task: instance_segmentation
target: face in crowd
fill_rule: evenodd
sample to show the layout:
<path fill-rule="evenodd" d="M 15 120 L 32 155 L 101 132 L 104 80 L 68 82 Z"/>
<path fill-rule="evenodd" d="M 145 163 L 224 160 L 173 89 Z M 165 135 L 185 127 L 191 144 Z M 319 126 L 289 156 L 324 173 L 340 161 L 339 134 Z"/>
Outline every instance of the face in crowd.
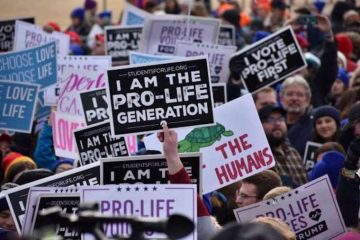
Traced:
<path fill-rule="evenodd" d="M 259 201 L 257 194 L 257 190 L 256 185 L 249 183 L 244 182 L 240 185 L 242 186 L 236 192 L 236 203 L 238 207 L 242 207 L 250 205 L 255 203 Z"/>
<path fill-rule="evenodd" d="M 277 146 L 285 141 L 286 136 L 287 132 L 287 128 L 284 116 L 281 113 L 277 112 L 272 112 L 267 119 L 263 120 L 262 124 L 266 135 L 271 146 Z"/>
<path fill-rule="evenodd" d="M 315 123 L 315 130 L 320 137 L 327 141 L 331 140 L 334 135 L 335 135 L 337 130 L 337 126 L 336 122 L 333 118 L 328 116 L 324 116 L 317 119 Z"/>
<path fill-rule="evenodd" d="M 268 105 L 276 105 L 276 95 L 274 91 L 268 92 L 266 92 L 262 91 L 264 92 L 260 92 L 257 94 L 257 98 L 255 102 L 256 108 L 258 110 Z"/>
<path fill-rule="evenodd" d="M 16 227 L 12 217 L 9 209 L 4 209 L 6 210 L 0 210 L 0 228 L 2 228 L 13 231 L 16 231 Z M 1 201 L 6 199 L 4 199 L 0 200 Z"/>
<path fill-rule="evenodd" d="M 307 92 L 304 86 L 297 84 L 287 85 L 286 87 L 283 91 L 283 93 L 281 96 L 281 102 L 284 108 L 287 112 L 289 114 L 299 115 L 303 115 L 310 104 L 310 96 Z"/>

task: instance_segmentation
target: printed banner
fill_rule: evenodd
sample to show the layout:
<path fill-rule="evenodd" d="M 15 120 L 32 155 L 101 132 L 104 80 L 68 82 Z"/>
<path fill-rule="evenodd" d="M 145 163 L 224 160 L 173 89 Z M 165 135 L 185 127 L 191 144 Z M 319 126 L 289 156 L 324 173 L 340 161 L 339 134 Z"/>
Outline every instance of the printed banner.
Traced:
<path fill-rule="evenodd" d="M 212 82 L 215 83 L 223 82 L 224 83 L 228 82 L 230 74 L 229 67 L 230 56 L 236 51 L 236 46 L 225 46 L 210 44 L 195 43 L 178 41 L 176 45 L 176 56 L 190 57 L 204 55 L 208 55 L 208 61 L 210 69 L 211 79 Z"/>
<path fill-rule="evenodd" d="M 84 121 L 82 117 L 71 115 L 65 113 L 57 112 L 52 112 L 51 119 L 53 131 L 53 140 L 55 152 L 55 156 L 74 159 L 78 159 L 79 155 L 76 147 L 76 143 L 73 132 L 78 129 L 86 126 Z"/>
<path fill-rule="evenodd" d="M 97 161 L 101 158 L 117 157 L 129 155 L 124 137 L 112 137 L 111 134 L 110 125 L 109 121 L 97 124 L 90 127 L 83 128 L 74 132 L 75 137 L 80 159 L 81 165 L 86 165 Z"/>
<path fill-rule="evenodd" d="M 57 106 L 57 111 L 74 115 L 82 116 L 82 111 L 80 98 L 79 91 L 92 90 L 102 88 L 104 88 L 106 83 L 105 77 L 105 72 L 101 70 L 97 71 L 80 70 L 73 68 L 68 67 L 64 69 L 63 76 L 64 81 L 60 84 L 60 88 L 58 101 Z"/>
<path fill-rule="evenodd" d="M 145 21 L 140 44 L 140 51 L 145 53 L 163 55 L 175 55 L 175 47 L 178 41 L 187 41 L 201 43 L 209 43 L 214 44 L 216 43 L 220 24 L 219 20 L 215 19 L 207 18 L 172 15 L 162 15 L 160 16 L 154 16 L 148 17 Z"/>
<path fill-rule="evenodd" d="M 129 51 L 135 51 L 139 49 L 139 44 L 142 30 L 142 26 L 130 26 L 132 27 L 126 26 L 109 26 L 105 28 L 105 51 L 106 55 L 110 55 L 112 58 L 113 65 L 124 65 L 129 63 Z"/>
<path fill-rule="evenodd" d="M 103 159 L 100 161 L 101 181 L 101 185 L 116 184 L 126 183 L 131 184 L 137 183 L 150 184 L 165 184 L 169 183 L 168 178 L 168 169 L 166 160 L 163 155 L 141 155 L 143 156 L 126 157 Z M 200 193 L 201 179 L 201 153 L 196 153 L 192 154 L 179 154 L 180 159 L 183 164 L 185 169 L 190 177 L 192 184 L 197 184 L 197 189 Z"/>
<path fill-rule="evenodd" d="M 39 85 L 36 84 L 20 83 L 9 81 L 4 81 L 0 80 L 0 129 L 27 133 L 31 133 L 38 93 L 39 91 Z"/>
<path fill-rule="evenodd" d="M 27 22 L 18 21 L 18 19 L 15 24 L 14 50 L 15 51 L 25 50 L 26 49 L 39 46 L 50 42 L 55 41 L 56 42 L 57 52 L 58 55 L 68 55 L 70 48 L 70 36 L 64 33 L 56 31 L 49 33 L 44 31 L 42 26 L 38 26 Z"/>
<path fill-rule="evenodd" d="M 180 214 L 186 216 L 196 223 L 197 219 L 196 190 L 196 186 L 191 184 L 176 184 L 152 185 L 136 184 L 132 185 L 123 184 L 119 185 L 113 185 L 86 187 L 81 188 L 81 203 L 86 202 L 99 202 L 100 212 L 106 215 L 134 216 L 146 218 L 166 218 L 173 214 Z M 122 223 L 117 224 L 103 224 L 103 230 L 107 237 L 114 237 L 118 235 L 128 237 L 131 232 L 130 224 Z M 146 232 L 144 237 L 153 239 L 166 238 L 166 235 L 150 232 Z M 194 240 L 198 238 L 196 229 L 193 233 L 184 239 Z"/>
<path fill-rule="evenodd" d="M 185 152 L 201 152 L 203 161 L 202 176 L 207 181 L 203 181 L 203 193 L 208 193 L 270 168 L 275 165 L 275 160 L 273 156 L 261 123 L 251 94 L 248 94 L 220 106 L 214 109 L 214 113 L 216 125 L 214 126 L 198 128 L 189 128 L 176 130 L 178 138 L 178 150 L 180 153 Z M 162 151 L 163 146 L 154 134 L 144 138 L 144 142 L 148 150 L 157 150 Z"/>
<path fill-rule="evenodd" d="M 85 118 L 86 123 L 88 126 L 108 120 L 109 118 L 107 111 L 108 106 L 107 102 L 106 91 L 105 87 L 100 89 L 92 90 L 80 92 L 80 97 L 82 110 L 80 111 L 84 114 L 82 114 Z"/>
<path fill-rule="evenodd" d="M 35 21 L 34 17 L 29 17 L 31 18 L 14 19 L 10 20 L 1 20 L 0 23 L 0 52 L 5 52 L 14 50 L 13 49 L 13 45 L 15 30 L 15 22 L 16 20 L 20 20 L 25 22 L 34 23 Z"/>
<path fill-rule="evenodd" d="M 130 51 L 129 53 L 129 57 L 130 65 L 134 64 L 138 64 L 154 62 L 162 61 L 167 60 L 171 60 L 176 58 L 177 57 L 169 56 L 162 56 L 158 55 L 146 54 L 138 52 Z"/>
<path fill-rule="evenodd" d="M 235 38 L 235 27 L 232 25 L 221 25 L 219 31 L 218 39 L 217 44 L 222 45 L 229 45 L 234 46 L 236 45 Z"/>
<path fill-rule="evenodd" d="M 25 82 L 29 83 L 40 84 L 42 89 L 52 84 L 56 83 L 57 78 L 56 63 L 57 65 L 56 54 L 56 46 L 54 41 L 50 43 L 33 48 L 21 51 L 2 53 L 0 55 L 0 79 L 5 80 L 14 80 L 18 82 Z"/>
<path fill-rule="evenodd" d="M 50 85 L 52 86 L 47 87 L 43 90 L 44 98 L 44 106 L 57 106 L 57 102 L 59 97 L 59 93 L 60 89 L 59 84 L 55 83 L 57 84 Z"/>
<path fill-rule="evenodd" d="M 136 25 L 143 24 L 145 19 L 150 15 L 149 13 L 127 2 L 126 2 L 124 7 L 123 12 L 121 23 L 123 25 Z"/>
<path fill-rule="evenodd" d="M 211 86 L 209 75 L 207 57 L 195 57 L 180 61 L 177 60 L 144 65 L 128 66 L 121 67 L 108 70 L 107 98 L 110 103 L 110 114 L 112 135 L 118 135 L 151 132 L 161 129 L 160 121 L 166 121 L 170 128 L 177 128 L 186 126 L 207 125 L 213 123 L 213 106 Z"/>
<path fill-rule="evenodd" d="M 299 70 L 306 67 L 306 62 L 303 56 L 302 51 L 298 44 L 294 33 L 291 27 L 286 27 L 255 43 L 241 50 L 233 55 L 230 61 L 230 68 L 231 72 L 238 73 L 244 85 L 249 92 L 254 93 L 262 88 L 275 83 L 298 71 Z"/>
<path fill-rule="evenodd" d="M 214 103 L 214 107 L 217 107 L 226 103 L 227 101 L 227 94 L 226 83 L 214 83 L 216 84 L 212 84 L 212 88 Z"/>
<path fill-rule="evenodd" d="M 86 186 L 99 185 L 100 181 L 100 167 L 98 162 L 92 164 L 80 167 L 64 172 L 45 178 L 11 189 L 7 191 L 7 201 L 10 207 L 11 212 L 17 228 L 18 232 L 21 233 L 25 222 L 25 214 L 27 203 L 28 194 L 31 187 L 39 186 L 54 187 L 69 187 Z"/>
<path fill-rule="evenodd" d="M 307 172 L 310 172 L 316 163 L 317 161 L 316 157 L 316 153 L 319 147 L 321 147 L 323 144 L 318 143 L 309 141 L 306 143 L 305 154 L 304 152 L 303 162 Z"/>
<path fill-rule="evenodd" d="M 317 239 L 334 239 L 338 236 L 346 232 L 346 228 L 329 179 L 326 175 L 302 186 L 288 193 L 284 194 L 272 199 L 234 210 L 234 214 L 238 222 L 247 222 L 261 216 L 266 216 L 278 218 L 287 223 L 296 234 L 298 240 Z"/>

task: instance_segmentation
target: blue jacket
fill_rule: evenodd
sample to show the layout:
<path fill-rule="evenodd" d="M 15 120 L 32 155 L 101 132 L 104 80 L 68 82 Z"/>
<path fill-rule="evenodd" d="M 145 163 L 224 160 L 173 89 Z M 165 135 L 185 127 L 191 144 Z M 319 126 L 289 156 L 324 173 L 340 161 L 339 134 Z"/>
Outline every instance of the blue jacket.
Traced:
<path fill-rule="evenodd" d="M 53 141 L 52 128 L 49 124 L 45 124 L 43 128 L 41 130 L 39 134 L 35 150 L 33 156 L 34 160 L 39 168 L 46 168 L 52 170 L 53 167 L 57 159 L 53 148 Z"/>

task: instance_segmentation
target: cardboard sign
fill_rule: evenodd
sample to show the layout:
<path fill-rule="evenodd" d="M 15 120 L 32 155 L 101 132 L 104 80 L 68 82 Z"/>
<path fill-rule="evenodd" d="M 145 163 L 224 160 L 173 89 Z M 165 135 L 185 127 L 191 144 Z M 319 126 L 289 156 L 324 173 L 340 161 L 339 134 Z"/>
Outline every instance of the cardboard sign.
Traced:
<path fill-rule="evenodd" d="M 110 125 L 109 121 L 97 124 L 89 127 L 83 128 L 74 132 L 75 137 L 77 146 L 79 152 L 80 160 L 81 164 L 84 165 L 92 163 L 97 161 L 101 158 L 127 156 L 129 155 L 124 137 L 112 137 L 111 134 Z"/>
<path fill-rule="evenodd" d="M 0 80 L 0 129 L 27 133 L 31 133 L 38 93 L 40 86 L 36 84 L 20 83 L 9 81 L 4 81 Z"/>
<path fill-rule="evenodd" d="M 154 16 L 148 17 L 145 21 L 140 44 L 140 51 L 148 54 L 169 55 L 175 55 L 175 47 L 178 41 L 187 41 L 201 43 L 209 43 L 216 44 L 220 24 L 219 20 L 208 18 L 194 17 L 174 15 L 162 15 L 160 16 Z"/>
<path fill-rule="evenodd" d="M 100 89 L 92 90 L 80 92 L 80 97 L 83 116 L 85 117 L 85 121 L 88 126 L 108 120 L 109 118 L 107 111 L 108 106 L 107 102 L 106 91 L 105 87 Z"/>
<path fill-rule="evenodd" d="M 196 194 L 196 186 L 192 184 L 176 184 L 152 185 L 136 184 L 132 185 L 123 184 L 119 185 L 113 185 L 86 187 L 81 188 L 81 202 L 98 202 L 100 212 L 106 215 L 134 216 L 148 218 L 166 218 L 175 213 L 183 215 L 196 222 L 197 218 Z M 119 235 L 128 237 L 131 232 L 130 225 L 125 223 L 121 224 L 104 224 L 103 227 L 104 232 L 107 237 L 114 237 Z M 167 237 L 161 234 L 150 232 L 145 232 L 145 238 L 157 239 Z M 197 239 L 197 231 L 183 239 Z"/>
<path fill-rule="evenodd" d="M 149 184 L 165 184 L 169 183 L 168 178 L 168 169 L 166 160 L 163 155 L 144 155 L 142 156 L 126 157 L 106 159 L 102 159 L 100 162 L 101 180 L 102 185 L 127 183 L 130 184 L 138 183 Z M 195 153 L 193 154 L 180 154 L 180 159 L 191 179 L 192 184 L 197 184 L 198 193 L 201 185 L 201 153 Z"/>
<path fill-rule="evenodd" d="M 213 107 L 211 86 L 208 69 L 208 65 L 206 57 L 195 57 L 179 61 L 178 60 L 144 65 L 126 66 L 108 70 L 107 98 L 110 103 L 110 109 L 111 129 L 113 135 L 120 135 L 132 133 L 140 133 L 151 132 L 162 128 L 160 124 L 161 121 L 167 121 L 168 126 L 172 128 L 177 128 L 186 126 L 205 125 L 213 123 Z"/>
<path fill-rule="evenodd" d="M 29 17 L 31 18 L 25 18 L 8 20 L 4 20 L 0 21 L 0 52 L 5 52 L 14 50 L 13 49 L 13 43 L 15 31 L 15 22 L 16 20 L 20 20 L 25 22 L 34 23 L 35 21 L 34 17 Z"/>
<path fill-rule="evenodd" d="M 210 69 L 211 79 L 212 83 L 217 83 L 222 82 L 227 83 L 229 78 L 230 72 L 228 66 L 229 65 L 230 57 L 236 50 L 236 46 L 224 46 L 212 44 L 207 44 L 186 42 L 178 41 L 176 45 L 176 56 L 193 57 L 193 56 L 208 55 L 208 61 Z"/>
<path fill-rule="evenodd" d="M 53 129 L 53 140 L 55 152 L 55 156 L 75 159 L 79 158 L 78 152 L 76 146 L 76 142 L 74 137 L 73 132 L 78 129 L 86 126 L 84 121 L 82 117 L 67 114 L 58 112 L 53 112 L 51 116 L 51 120 Z"/>
<path fill-rule="evenodd" d="M 307 172 L 311 171 L 317 161 L 315 157 L 317 152 L 318 148 L 322 146 L 323 144 L 318 143 L 309 141 L 307 141 L 304 155 L 303 160 L 304 165 L 307 171 Z"/>
<path fill-rule="evenodd" d="M 226 103 L 227 102 L 227 98 L 226 83 L 214 83 L 216 84 L 212 84 L 213 97 L 214 101 L 214 107 L 217 107 L 221 105 Z"/>
<path fill-rule="evenodd" d="M 162 56 L 158 55 L 146 54 L 138 52 L 130 51 L 129 54 L 129 59 L 130 65 L 134 64 L 138 64 L 154 62 L 168 60 L 175 59 L 175 57 L 169 56 Z"/>
<path fill-rule="evenodd" d="M 52 84 L 56 83 L 57 78 L 56 63 L 57 65 L 56 56 L 56 48 L 55 41 L 47 44 L 37 47 L 21 51 L 2 53 L 0 55 L 0 79 L 5 80 L 13 80 L 19 82 L 25 82 L 37 84 L 40 84 L 42 88 L 49 86 Z"/>
<path fill-rule="evenodd" d="M 218 39 L 217 44 L 221 45 L 225 45 L 227 46 L 229 45 L 234 46 L 236 45 L 235 38 L 235 27 L 232 25 L 221 25 L 219 31 Z"/>
<path fill-rule="evenodd" d="M 233 210 L 238 222 L 245 222 L 250 221 L 260 216 L 266 216 L 278 218 L 287 223 L 296 234 L 298 240 L 317 239 L 334 239 L 338 236 L 346 232 L 346 228 L 329 179 L 326 175 L 302 186 L 288 193 L 279 196 L 273 199 L 257 203 L 241 208 Z"/>
<path fill-rule="evenodd" d="M 126 26 L 109 26 L 105 28 L 105 51 L 106 55 L 110 55 L 112 57 L 112 61 L 114 65 L 125 64 L 129 64 L 129 51 L 135 51 L 139 49 L 139 44 L 142 30 L 142 26 L 130 26 L 132 27 Z"/>
<path fill-rule="evenodd" d="M 123 12 L 121 23 L 123 25 L 136 25 L 143 24 L 145 19 L 150 15 L 149 13 L 127 2 L 126 2 L 124 7 Z"/>
<path fill-rule="evenodd" d="M 273 156 L 257 112 L 252 96 L 248 94 L 220 106 L 214 109 L 214 114 L 216 125 L 202 128 L 189 128 L 176 130 L 178 138 L 178 152 L 201 152 L 203 161 L 202 175 L 204 180 L 202 188 L 204 194 L 213 191 L 270 168 L 275 165 L 275 160 Z M 162 151 L 162 145 L 154 134 L 144 138 L 144 142 L 148 150 L 157 150 Z"/>
<path fill-rule="evenodd" d="M 11 212 L 19 234 L 22 230 L 25 219 L 25 214 L 27 203 L 27 199 L 30 188 L 36 186 L 59 187 L 86 186 L 99 185 L 100 181 L 100 170 L 99 163 L 97 162 L 92 164 L 80 167 L 45 178 L 11 189 L 7 191 L 7 201 L 10 207 Z"/>
<path fill-rule="evenodd" d="M 92 90 L 102 88 L 104 88 L 106 83 L 105 77 L 105 72 L 101 70 L 98 71 L 80 70 L 73 68 L 68 67 L 64 69 L 63 76 L 63 81 L 60 85 L 60 89 L 59 94 L 57 106 L 57 111 L 74 115 L 82 116 L 82 112 L 81 103 L 79 95 L 79 91 Z"/>
<path fill-rule="evenodd" d="M 299 70 L 306 67 L 306 62 L 303 56 L 302 51 L 298 44 L 294 33 L 291 27 L 286 27 L 251 45 L 234 54 L 230 61 L 230 70 L 239 74 L 244 85 L 249 92 L 254 93 L 262 88 L 275 83 L 298 71 Z"/>
<path fill-rule="evenodd" d="M 14 50 L 14 51 L 18 51 L 23 50 L 34 47 L 51 42 L 56 41 L 57 53 L 59 55 L 68 55 L 70 48 L 70 36 L 64 33 L 60 32 L 54 31 L 50 33 L 44 31 L 42 26 L 38 26 L 30 23 L 19 21 L 17 20 L 15 24 Z"/>

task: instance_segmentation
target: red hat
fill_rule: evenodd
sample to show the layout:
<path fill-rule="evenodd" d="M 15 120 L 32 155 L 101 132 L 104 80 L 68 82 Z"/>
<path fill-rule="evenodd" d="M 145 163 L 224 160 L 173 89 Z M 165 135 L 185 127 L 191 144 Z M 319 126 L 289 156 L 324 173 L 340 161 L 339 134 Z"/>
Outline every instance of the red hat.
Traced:
<path fill-rule="evenodd" d="M 57 23 L 53 22 L 48 22 L 46 25 L 50 26 L 55 31 L 61 32 L 61 28 L 60 27 Z"/>
<path fill-rule="evenodd" d="M 79 34 L 73 31 L 69 31 L 65 33 L 70 36 L 70 41 L 73 43 L 81 44 L 82 42 L 80 37 Z"/>
<path fill-rule="evenodd" d="M 0 142 L 4 141 L 9 143 L 10 145 L 12 143 L 12 139 L 10 135 L 9 137 L 9 135 L 4 133 L 0 133 Z"/>
<path fill-rule="evenodd" d="M 104 34 L 97 34 L 95 37 L 96 41 L 101 42 L 99 43 L 104 43 L 105 42 L 105 38 Z"/>
<path fill-rule="evenodd" d="M 4 156 L 4 157 L 2 161 L 2 169 L 5 174 L 5 170 L 8 169 L 9 165 L 17 158 L 23 156 L 22 154 L 15 152 L 11 152 Z"/>
<path fill-rule="evenodd" d="M 353 50 L 353 45 L 351 40 L 347 35 L 343 34 L 336 34 L 336 36 L 335 37 L 338 44 L 338 48 L 340 52 L 341 52 L 346 56 L 344 57 L 349 58 L 350 55 Z"/>
<path fill-rule="evenodd" d="M 301 35 L 300 34 L 296 34 L 296 38 L 301 48 L 307 48 L 309 47 L 309 43 L 307 39 Z"/>

